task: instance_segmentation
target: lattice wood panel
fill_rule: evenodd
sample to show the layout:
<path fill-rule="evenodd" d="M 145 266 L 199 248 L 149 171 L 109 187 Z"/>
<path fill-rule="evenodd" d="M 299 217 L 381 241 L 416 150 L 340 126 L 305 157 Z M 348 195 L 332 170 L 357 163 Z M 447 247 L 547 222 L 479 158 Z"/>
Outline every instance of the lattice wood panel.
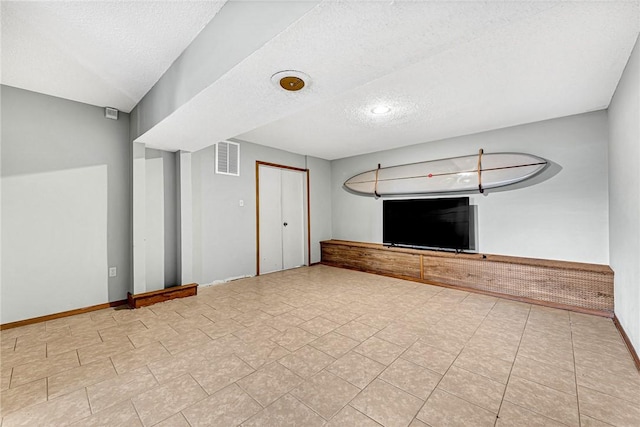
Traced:
<path fill-rule="evenodd" d="M 389 248 L 376 244 L 332 240 L 321 243 L 323 263 L 335 266 L 400 277 L 432 283 L 460 287 L 518 298 L 533 302 L 569 308 L 573 307 L 610 316 L 613 312 L 613 272 L 608 266 L 550 260 L 531 259 L 505 256 L 473 254 L 458 254 L 397 248 Z"/>
<path fill-rule="evenodd" d="M 371 250 L 368 248 L 356 247 L 352 247 L 344 245 L 322 245 L 322 262 L 328 264 L 340 267 L 355 269 L 374 273 L 407 277 L 415 279 L 421 279 L 420 255 L 387 251 Z"/>
<path fill-rule="evenodd" d="M 613 288 L 612 283 L 613 275 L 591 271 L 533 265 L 482 260 L 433 257 L 423 255 L 424 271 L 423 280 L 467 287 L 492 292 L 596 310 L 613 311 Z"/>

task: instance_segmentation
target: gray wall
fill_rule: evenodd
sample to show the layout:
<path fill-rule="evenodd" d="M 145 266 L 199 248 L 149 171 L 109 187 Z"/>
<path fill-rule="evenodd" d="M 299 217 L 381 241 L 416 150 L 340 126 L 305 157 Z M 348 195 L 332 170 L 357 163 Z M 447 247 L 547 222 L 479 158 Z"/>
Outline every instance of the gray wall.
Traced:
<path fill-rule="evenodd" d="M 473 154 L 483 147 L 486 152 L 524 152 L 540 156 L 558 164 L 546 171 L 549 179 L 531 186 L 507 191 L 471 195 L 471 203 L 478 206 L 478 250 L 485 253 L 608 264 L 608 253 L 607 114 L 602 111 L 503 129 L 332 161 L 332 234 L 334 239 L 374 242 L 382 242 L 382 200 L 351 194 L 343 189 L 343 183 L 355 174 L 376 168 L 378 163 L 387 166 Z"/>
<path fill-rule="evenodd" d="M 609 204 L 610 226 L 610 250 L 611 266 L 615 273 L 615 313 L 637 351 L 640 352 L 640 169 L 640 157 L 640 42 L 636 42 L 630 58 L 608 110 L 610 127 L 609 164 Z"/>
<path fill-rule="evenodd" d="M 101 108 L 2 85 L 2 179 L 3 183 L 2 224 L 2 291 L 3 323 L 82 307 L 77 305 L 70 306 L 47 304 L 46 294 L 40 295 L 44 306 L 36 308 L 25 306 L 17 308 L 25 315 L 16 314 L 16 305 L 20 306 L 32 291 L 33 286 L 45 286 L 42 282 L 33 283 L 35 269 L 50 278 L 46 290 L 53 293 L 70 294 L 67 281 L 58 279 L 67 267 L 59 263 L 60 258 L 75 266 L 78 277 L 84 274 L 95 279 L 83 284 L 85 292 L 104 296 L 104 300 L 95 303 L 125 299 L 131 280 L 131 146 L 129 142 L 129 115 L 121 113 L 118 121 L 107 120 Z M 105 230 L 84 230 L 81 221 L 63 237 L 55 235 L 55 227 L 46 235 L 32 236 L 34 241 L 46 243 L 28 251 L 15 246 L 18 242 L 8 238 L 8 230 L 22 234 L 27 241 L 33 228 L 26 223 L 14 222 L 21 208 L 34 226 L 57 215 L 63 218 L 79 214 L 71 209 L 87 201 L 68 193 L 68 188 L 52 187 L 52 205 L 61 210 L 54 212 L 36 211 L 18 202 L 7 206 L 4 189 L 15 182 L 43 178 L 48 185 L 76 176 L 80 181 L 85 177 L 94 177 L 96 173 L 104 175 L 104 184 L 98 184 L 97 190 L 107 198 L 86 207 L 94 210 L 97 204 L 105 208 L 106 223 Z M 97 232 L 96 238 L 106 240 L 106 259 L 98 261 L 105 267 L 100 271 L 85 271 L 82 259 L 65 259 L 65 253 L 75 251 L 84 237 L 93 232 Z M 32 265 L 20 273 L 20 280 L 17 284 L 11 271 L 17 265 Z M 116 266 L 118 270 L 117 278 L 107 278 L 107 266 Z M 26 199 L 39 188 L 25 186 L 22 190 Z M 8 306 L 12 307 L 11 319 L 4 317 Z M 74 270 L 69 270 L 69 281 L 75 281 Z M 65 296 L 70 301 L 74 300 L 73 294 Z M 54 259 L 58 260 L 56 265 L 48 265 Z M 9 208 L 13 215 L 4 216 Z M 88 192 L 87 197 L 98 197 Z"/>
<path fill-rule="evenodd" d="M 162 181 L 162 185 L 164 189 L 164 207 L 163 211 L 164 225 L 164 260 L 162 268 L 164 269 L 164 287 L 174 286 L 178 284 L 177 268 L 178 258 L 178 240 L 177 199 L 178 192 L 177 188 L 176 153 L 160 150 L 150 149 L 146 148 L 145 153 L 145 159 L 162 159 L 162 177 L 156 177 Z"/>
<path fill-rule="evenodd" d="M 314 242 L 318 242 L 331 239 L 332 232 L 331 215 L 332 206 L 331 193 L 331 162 L 323 159 L 306 156 L 307 167 L 310 171 L 310 203 L 311 225 L 311 241 L 312 239 L 310 263 L 319 263 L 321 259 L 320 245 Z"/>
<path fill-rule="evenodd" d="M 244 276 L 256 275 L 256 200 L 255 165 L 257 160 L 301 168 L 305 168 L 305 160 L 308 160 L 311 183 L 310 195 L 312 226 L 311 232 L 312 262 L 319 261 L 319 241 L 329 239 L 331 201 L 327 185 L 329 181 L 329 162 L 319 159 L 307 159 L 303 156 L 246 142 L 240 142 L 241 164 L 239 177 L 215 174 L 215 147 L 209 147 L 192 154 L 193 197 L 193 242 L 194 278 L 196 282 L 203 284 Z M 244 207 L 239 206 L 239 200 L 244 200 Z"/>

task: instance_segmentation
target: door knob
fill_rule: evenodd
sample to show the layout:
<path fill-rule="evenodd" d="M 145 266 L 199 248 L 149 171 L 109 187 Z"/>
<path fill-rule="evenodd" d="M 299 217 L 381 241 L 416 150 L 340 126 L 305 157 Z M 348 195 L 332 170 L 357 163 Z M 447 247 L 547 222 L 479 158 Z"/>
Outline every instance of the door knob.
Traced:
<path fill-rule="evenodd" d="M 285 221 L 283 225 L 286 227 L 288 225 L 287 221 L 286 223 Z"/>

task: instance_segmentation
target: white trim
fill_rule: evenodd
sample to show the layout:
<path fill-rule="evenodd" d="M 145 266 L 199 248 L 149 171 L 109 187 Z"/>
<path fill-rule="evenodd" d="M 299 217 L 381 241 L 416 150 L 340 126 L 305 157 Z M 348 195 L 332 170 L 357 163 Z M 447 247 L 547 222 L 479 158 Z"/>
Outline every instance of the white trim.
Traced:
<path fill-rule="evenodd" d="M 233 281 L 249 278 L 256 277 L 255 275 L 243 275 L 241 276 L 237 276 L 224 279 L 216 280 L 206 284 L 200 284 L 199 287 L 207 287 L 220 285 Z"/>

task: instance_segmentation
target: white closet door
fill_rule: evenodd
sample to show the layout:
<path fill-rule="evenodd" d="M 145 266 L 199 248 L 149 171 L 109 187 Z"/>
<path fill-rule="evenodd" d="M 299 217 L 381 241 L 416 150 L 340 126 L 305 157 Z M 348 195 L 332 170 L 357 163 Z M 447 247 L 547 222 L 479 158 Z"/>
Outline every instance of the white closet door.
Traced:
<path fill-rule="evenodd" d="M 305 252 L 304 248 L 305 240 L 304 201 L 304 188 L 303 183 L 304 173 L 285 169 L 281 169 L 281 186 L 282 190 L 281 194 L 282 200 L 282 241 L 283 246 L 282 255 L 283 269 L 288 269 L 298 267 L 304 265 L 305 261 Z"/>
<path fill-rule="evenodd" d="M 260 166 L 259 169 L 259 219 L 260 223 L 259 234 L 260 274 L 283 270 L 282 258 L 282 250 L 283 246 L 282 237 L 282 232 L 281 175 L 280 169 Z"/>

